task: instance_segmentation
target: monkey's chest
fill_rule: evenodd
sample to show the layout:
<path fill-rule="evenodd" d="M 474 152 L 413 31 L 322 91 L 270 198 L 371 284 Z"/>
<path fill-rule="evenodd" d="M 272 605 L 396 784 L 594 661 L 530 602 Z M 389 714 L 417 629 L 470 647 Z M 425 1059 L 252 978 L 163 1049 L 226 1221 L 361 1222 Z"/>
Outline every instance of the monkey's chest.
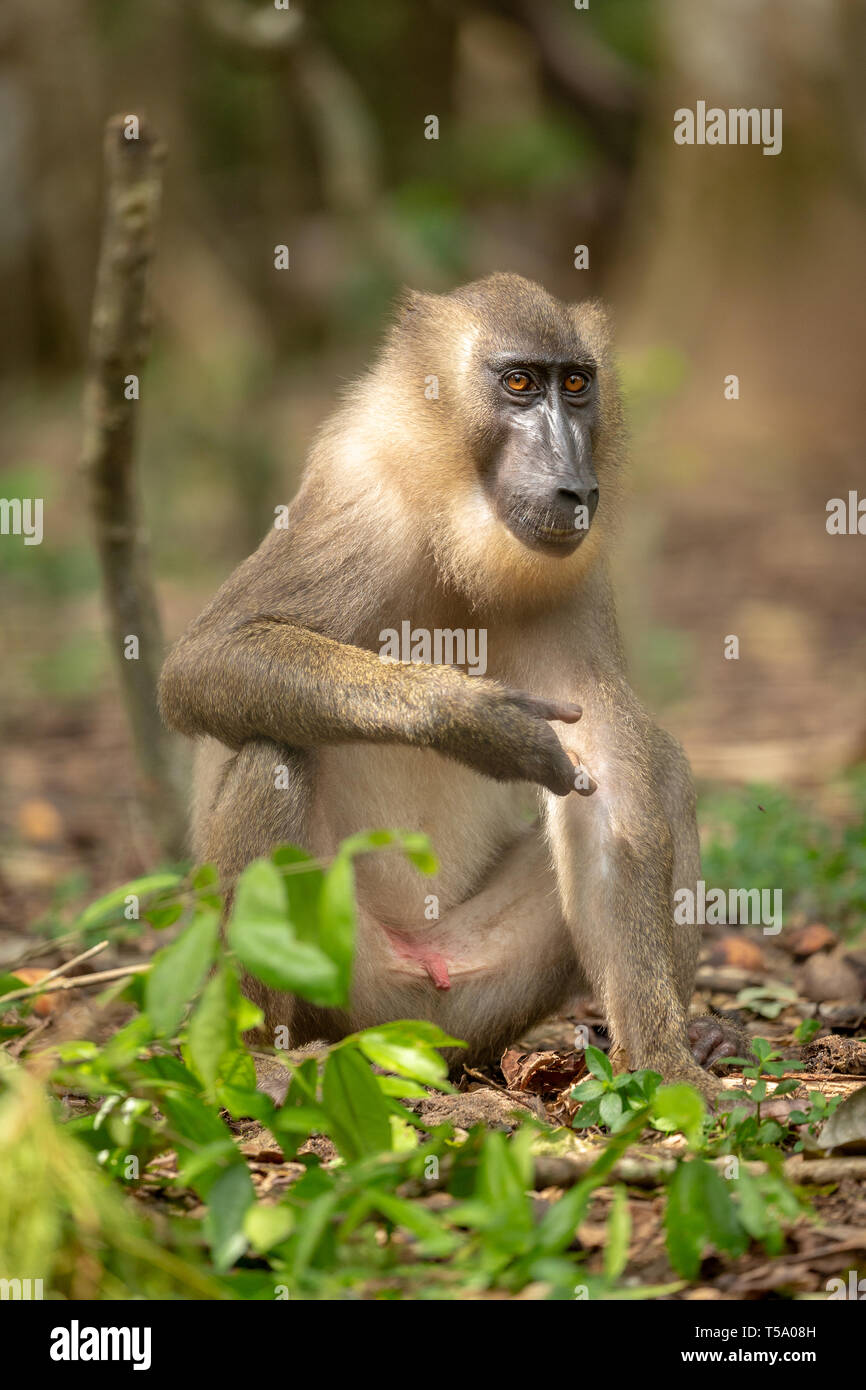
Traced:
<path fill-rule="evenodd" d="M 402 927 L 423 927 L 475 893 L 492 865 L 526 828 L 535 808 L 531 791 L 516 784 L 498 784 L 434 753 L 421 750 L 356 743 L 319 750 L 309 830 L 310 852 L 329 857 L 345 836 L 369 829 L 417 830 L 429 836 L 440 870 L 434 877 L 422 876 L 401 853 L 391 850 L 363 857 L 357 864 L 358 904 L 383 922 Z"/>

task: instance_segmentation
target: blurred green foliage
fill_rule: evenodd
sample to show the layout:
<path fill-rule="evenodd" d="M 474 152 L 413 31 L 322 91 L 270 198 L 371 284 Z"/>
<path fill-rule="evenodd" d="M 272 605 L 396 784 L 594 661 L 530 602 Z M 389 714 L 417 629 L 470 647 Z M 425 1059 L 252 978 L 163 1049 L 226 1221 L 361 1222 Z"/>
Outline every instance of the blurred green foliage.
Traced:
<path fill-rule="evenodd" d="M 786 924 L 795 912 L 812 920 L 821 919 L 852 934 L 862 931 L 866 917 L 866 770 L 858 769 L 846 782 L 851 808 L 848 818 L 839 825 L 818 815 L 808 800 L 772 787 L 755 786 L 742 789 L 709 792 L 701 799 L 698 816 L 707 833 L 703 853 L 703 872 L 706 883 L 725 890 L 738 887 L 782 889 Z"/>

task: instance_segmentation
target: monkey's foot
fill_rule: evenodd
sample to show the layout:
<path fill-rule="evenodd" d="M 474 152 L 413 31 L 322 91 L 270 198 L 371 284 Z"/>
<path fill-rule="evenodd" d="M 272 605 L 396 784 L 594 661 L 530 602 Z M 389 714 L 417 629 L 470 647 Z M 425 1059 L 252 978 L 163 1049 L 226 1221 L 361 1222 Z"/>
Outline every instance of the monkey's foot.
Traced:
<path fill-rule="evenodd" d="M 706 1069 L 712 1068 L 716 1063 L 727 1057 L 745 1056 L 749 1051 L 748 1043 L 742 1031 L 737 1025 L 722 1017 L 716 1016 L 705 1016 L 689 1020 L 687 1029 L 689 1041 L 695 1060 Z"/>
<path fill-rule="evenodd" d="M 407 937 L 386 926 L 385 933 L 396 954 L 404 960 L 416 963 L 430 979 L 437 989 L 448 990 L 452 987 L 447 962 L 441 954 L 425 946 L 422 940 Z"/>

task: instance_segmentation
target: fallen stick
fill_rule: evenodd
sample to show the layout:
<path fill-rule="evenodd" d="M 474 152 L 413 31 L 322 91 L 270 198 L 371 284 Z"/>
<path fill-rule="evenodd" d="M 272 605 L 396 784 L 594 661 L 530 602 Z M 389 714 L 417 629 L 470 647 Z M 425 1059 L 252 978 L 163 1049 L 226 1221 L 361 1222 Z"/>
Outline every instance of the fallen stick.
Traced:
<path fill-rule="evenodd" d="M 50 981 L 61 976 L 65 976 L 70 969 L 102 952 L 109 944 L 108 939 L 103 941 L 67 961 L 45 974 L 38 985 L 43 988 Z"/>
<path fill-rule="evenodd" d="M 49 983 L 42 983 L 0 995 L 0 1005 L 42 994 L 72 990 L 109 982 L 130 975 L 147 972 L 151 967 L 149 962 L 135 965 L 114 968 L 100 972 L 69 978 L 56 979 Z"/>

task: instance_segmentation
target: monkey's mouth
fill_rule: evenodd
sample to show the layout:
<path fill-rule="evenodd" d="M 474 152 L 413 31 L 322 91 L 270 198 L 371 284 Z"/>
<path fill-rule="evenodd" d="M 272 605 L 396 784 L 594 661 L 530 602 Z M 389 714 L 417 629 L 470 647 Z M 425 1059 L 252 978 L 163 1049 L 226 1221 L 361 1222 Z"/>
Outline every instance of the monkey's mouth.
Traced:
<path fill-rule="evenodd" d="M 578 529 L 569 521 L 566 525 L 563 516 L 553 516 L 548 512 L 531 514 L 524 509 L 505 517 L 505 523 L 516 538 L 528 547 L 542 553 L 563 557 L 572 553 L 579 547 L 588 533 L 588 528 Z"/>

